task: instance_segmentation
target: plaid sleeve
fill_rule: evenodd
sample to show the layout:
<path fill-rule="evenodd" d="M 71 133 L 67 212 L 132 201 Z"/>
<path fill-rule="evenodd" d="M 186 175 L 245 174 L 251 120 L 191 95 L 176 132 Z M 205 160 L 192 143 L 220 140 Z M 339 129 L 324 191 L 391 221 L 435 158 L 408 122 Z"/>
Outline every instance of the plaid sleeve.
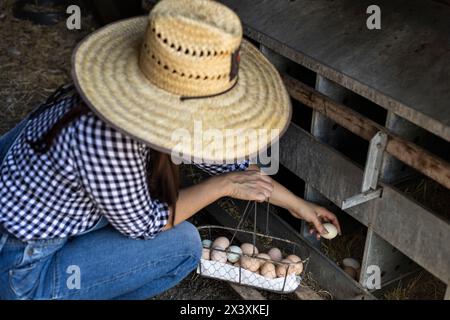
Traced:
<path fill-rule="evenodd" d="M 229 172 L 238 171 L 244 171 L 248 168 L 249 164 L 248 160 L 244 161 L 233 164 L 195 164 L 195 166 L 212 175 L 217 175 Z"/>
<path fill-rule="evenodd" d="M 151 197 L 147 184 L 146 167 L 148 149 L 142 144 L 122 134 L 93 115 L 88 115 L 81 118 L 75 129 L 74 136 L 74 155 L 76 164 L 78 168 L 82 185 L 88 195 L 101 212 L 118 231 L 127 236 L 133 238 L 147 239 L 155 237 L 168 222 L 169 214 L 169 209 L 167 204 Z"/>

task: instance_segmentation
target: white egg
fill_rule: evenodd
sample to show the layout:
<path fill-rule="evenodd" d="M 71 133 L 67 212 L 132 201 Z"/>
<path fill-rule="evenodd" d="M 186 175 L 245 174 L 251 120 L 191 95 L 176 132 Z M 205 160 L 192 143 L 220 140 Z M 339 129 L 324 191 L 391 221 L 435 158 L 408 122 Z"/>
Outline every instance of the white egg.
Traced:
<path fill-rule="evenodd" d="M 220 248 L 214 248 L 214 246 L 211 250 L 210 255 L 210 259 L 213 261 L 221 262 L 222 263 L 226 263 L 227 261 L 227 254 Z"/>
<path fill-rule="evenodd" d="M 262 276 L 266 277 L 264 278 L 272 279 L 276 278 L 276 273 L 275 266 L 271 263 L 264 263 L 261 268 L 260 272 Z"/>
<path fill-rule="evenodd" d="M 206 260 L 210 260 L 210 249 L 208 248 L 202 248 L 202 259 Z"/>
<path fill-rule="evenodd" d="M 258 270 L 260 266 L 260 262 L 255 258 L 244 256 L 242 256 L 240 262 L 241 267 L 252 272 L 256 272 Z"/>
<path fill-rule="evenodd" d="M 244 255 L 253 256 L 251 255 L 256 255 L 260 252 L 258 250 L 253 244 L 249 243 L 245 243 L 241 245 L 241 249 Z"/>
<path fill-rule="evenodd" d="M 345 267 L 350 267 L 356 270 L 360 268 L 360 263 L 356 260 L 352 258 L 344 258 L 342 261 L 342 265 Z"/>
<path fill-rule="evenodd" d="M 224 249 L 228 248 L 229 244 L 230 246 L 230 240 L 229 242 L 228 238 L 221 236 L 223 237 L 219 237 L 216 239 L 215 240 L 212 245 L 213 249 L 214 247 L 218 247 Z"/>
<path fill-rule="evenodd" d="M 202 242 L 203 249 L 204 248 L 211 248 L 212 244 L 212 241 L 208 239 L 204 239 Z"/>
<path fill-rule="evenodd" d="M 336 237 L 338 232 L 336 227 L 333 224 L 329 223 L 325 223 L 323 224 L 324 228 L 329 232 L 326 234 L 321 235 L 321 237 L 325 238 L 330 240 Z"/>
<path fill-rule="evenodd" d="M 271 248 L 268 252 L 269 257 L 270 256 L 273 261 L 281 261 L 282 259 L 282 254 L 279 248 L 273 247 L 275 248 Z"/>
<path fill-rule="evenodd" d="M 229 262 L 233 263 L 238 262 L 242 254 L 242 249 L 241 251 L 240 247 L 233 245 L 228 248 L 228 251 L 227 258 Z"/>

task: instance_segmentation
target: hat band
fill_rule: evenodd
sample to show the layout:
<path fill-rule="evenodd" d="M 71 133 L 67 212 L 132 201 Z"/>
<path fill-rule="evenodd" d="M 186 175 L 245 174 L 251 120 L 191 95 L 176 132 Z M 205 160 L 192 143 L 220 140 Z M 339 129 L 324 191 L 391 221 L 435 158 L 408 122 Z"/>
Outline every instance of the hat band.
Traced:
<path fill-rule="evenodd" d="M 210 95 L 198 96 L 180 96 L 180 101 L 190 100 L 197 99 L 203 99 L 215 97 L 225 94 L 232 90 L 235 87 L 239 80 L 238 76 L 234 84 L 229 88 L 222 92 Z"/>
<path fill-rule="evenodd" d="M 231 65 L 229 77 L 230 81 L 236 80 L 232 86 L 221 92 L 209 95 L 195 96 L 181 96 L 179 101 L 183 101 L 193 99 L 202 99 L 216 97 L 224 94 L 232 90 L 236 85 L 239 79 L 238 77 L 240 60 L 240 47 L 232 53 L 231 58 Z"/>

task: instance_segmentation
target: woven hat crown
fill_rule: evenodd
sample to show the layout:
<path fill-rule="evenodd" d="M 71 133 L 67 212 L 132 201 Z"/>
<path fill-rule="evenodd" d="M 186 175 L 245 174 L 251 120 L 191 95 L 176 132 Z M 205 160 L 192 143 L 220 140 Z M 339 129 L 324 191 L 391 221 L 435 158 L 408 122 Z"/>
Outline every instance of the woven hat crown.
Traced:
<path fill-rule="evenodd" d="M 239 49 L 242 39 L 242 25 L 237 15 L 227 7 L 212 0 L 161 0 L 149 14 L 149 20 L 140 55 L 140 67 L 147 79 L 160 88 L 177 95 L 189 97 L 204 96 L 219 94 L 228 90 L 233 87 L 237 80 L 239 57 Z"/>

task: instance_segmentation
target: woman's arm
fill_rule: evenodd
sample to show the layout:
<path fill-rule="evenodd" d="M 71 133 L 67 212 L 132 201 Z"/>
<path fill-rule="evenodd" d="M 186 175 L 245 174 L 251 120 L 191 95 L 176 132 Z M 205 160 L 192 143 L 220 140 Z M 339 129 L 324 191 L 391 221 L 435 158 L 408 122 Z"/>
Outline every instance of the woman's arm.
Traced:
<path fill-rule="evenodd" d="M 179 196 L 176 205 L 175 221 L 173 221 L 173 208 L 170 208 L 170 217 L 169 222 L 164 229 L 166 230 L 186 220 L 208 205 L 222 197 L 229 196 L 237 199 L 257 201 L 261 202 L 270 197 L 273 190 L 271 179 L 255 170 L 246 170 L 248 171 L 234 172 L 211 177 L 200 183 L 184 189 L 180 190 Z"/>
<path fill-rule="evenodd" d="M 305 220 L 307 222 L 313 225 L 315 229 L 318 233 L 317 237 L 319 238 L 321 234 L 326 234 L 327 232 L 321 223 L 326 222 L 330 222 L 334 224 L 338 230 L 339 234 L 341 234 L 341 229 L 337 217 L 325 208 L 300 198 L 294 194 L 282 185 L 273 179 L 271 179 L 273 186 L 273 191 L 269 201 L 270 203 L 284 208 L 290 212 L 294 217 Z M 252 164 L 249 167 L 250 170 L 259 170 L 258 166 Z M 314 230 L 310 230 L 311 234 Z"/>

